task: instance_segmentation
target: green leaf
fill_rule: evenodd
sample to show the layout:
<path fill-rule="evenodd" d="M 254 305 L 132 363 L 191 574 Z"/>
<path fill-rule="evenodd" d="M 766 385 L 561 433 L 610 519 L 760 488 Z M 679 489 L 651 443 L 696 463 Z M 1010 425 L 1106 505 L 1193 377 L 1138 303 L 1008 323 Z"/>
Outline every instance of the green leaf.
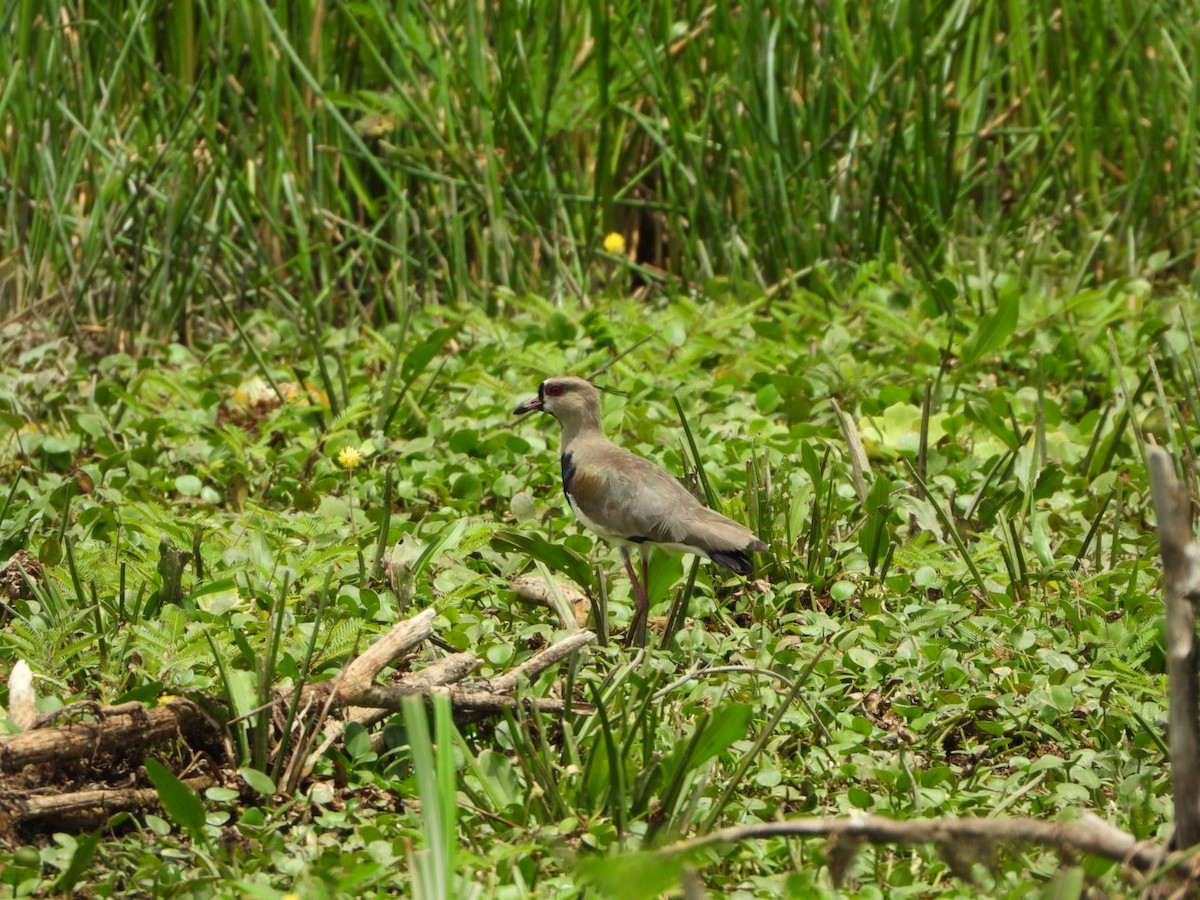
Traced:
<path fill-rule="evenodd" d="M 1050 693 L 1051 701 L 1055 708 L 1062 712 L 1068 713 L 1074 710 L 1075 703 L 1075 699 L 1073 690 L 1061 684 L 1050 686 Z"/>
<path fill-rule="evenodd" d="M 748 704 L 724 704 L 719 709 L 692 752 L 689 768 L 694 770 L 725 750 L 737 741 L 746 738 L 753 710 Z"/>
<path fill-rule="evenodd" d="M 60 895 L 69 895 L 84 874 L 90 869 L 96 850 L 104 829 L 98 829 L 78 842 L 67 867 L 55 883 L 53 892 Z"/>
<path fill-rule="evenodd" d="M 846 653 L 844 658 L 858 668 L 865 672 L 873 668 L 878 662 L 878 656 L 866 648 L 858 647 L 852 647 Z"/>
<path fill-rule="evenodd" d="M 252 789 L 265 797 L 272 797 L 276 792 L 276 784 L 267 774 L 249 766 L 243 766 L 238 770 L 243 779 Z"/>
<path fill-rule="evenodd" d="M 970 364 L 1001 349 L 1015 331 L 1017 326 L 1020 308 L 1020 296 L 1015 290 L 1001 293 L 997 300 L 997 307 L 981 321 L 975 333 L 962 350 L 962 360 L 964 364 Z"/>
<path fill-rule="evenodd" d="M 225 689 L 236 717 L 248 716 L 259 704 L 257 689 L 258 679 L 256 673 L 242 669 L 229 669 L 226 680 Z"/>
<path fill-rule="evenodd" d="M 198 840 L 204 839 L 205 811 L 203 804 L 194 792 L 157 760 L 147 759 L 145 763 L 145 769 L 158 794 L 160 800 L 167 815 L 177 824 Z"/>
<path fill-rule="evenodd" d="M 358 761 L 368 761 L 375 757 L 371 749 L 370 735 L 361 724 L 351 722 L 346 725 L 343 740 L 343 745 L 348 755 Z"/>
<path fill-rule="evenodd" d="M 1020 435 L 1013 432 L 1010 422 L 989 403 L 972 400 L 966 404 L 965 411 L 966 417 L 970 420 L 981 424 L 1008 448 L 1015 451 L 1020 447 Z"/>
<path fill-rule="evenodd" d="M 203 487 L 203 483 L 200 478 L 194 475 L 187 474 L 176 477 L 175 482 L 175 486 L 178 493 L 184 496 L 196 496 L 200 494 Z"/>
<path fill-rule="evenodd" d="M 420 343 L 407 354 L 401 368 L 401 377 L 404 382 L 409 383 L 416 379 L 428 366 L 431 361 L 440 353 L 447 342 L 457 333 L 458 329 L 454 327 L 442 327 L 434 330 Z"/>
<path fill-rule="evenodd" d="M 769 383 L 757 391 L 755 398 L 756 406 L 759 412 L 764 414 L 769 414 L 773 412 L 781 405 L 783 398 L 777 387 L 773 383 Z"/>
<path fill-rule="evenodd" d="M 518 552 L 539 560 L 550 568 L 565 574 L 586 591 L 592 586 L 592 570 L 587 560 L 574 551 L 564 546 L 550 543 L 539 537 L 513 531 L 501 531 L 492 536 L 491 548 L 500 552 Z"/>
<path fill-rule="evenodd" d="M 852 806 L 859 809 L 870 809 L 874 804 L 874 800 L 871 794 L 865 790 L 856 786 L 851 786 L 847 792 L 847 796 Z"/>
<path fill-rule="evenodd" d="M 225 578 L 206 585 L 193 593 L 192 598 L 198 608 L 213 616 L 218 617 L 240 606 L 242 601 L 239 591 L 233 578 Z"/>
<path fill-rule="evenodd" d="M 158 698 L 164 689 L 164 684 L 160 681 L 152 681 L 128 690 L 113 701 L 114 706 L 131 702 L 149 703 Z"/>
<path fill-rule="evenodd" d="M 840 602 L 844 602 L 853 597 L 857 586 L 852 582 L 843 580 L 839 580 L 830 586 L 830 597 L 834 600 Z"/>
<path fill-rule="evenodd" d="M 579 866 L 581 880 L 593 886 L 606 896 L 620 898 L 624 900 L 641 900 L 657 896 L 678 887 L 681 872 L 686 860 L 680 856 L 665 856 L 650 852 L 626 853 L 615 858 L 591 856 L 584 857 Z"/>

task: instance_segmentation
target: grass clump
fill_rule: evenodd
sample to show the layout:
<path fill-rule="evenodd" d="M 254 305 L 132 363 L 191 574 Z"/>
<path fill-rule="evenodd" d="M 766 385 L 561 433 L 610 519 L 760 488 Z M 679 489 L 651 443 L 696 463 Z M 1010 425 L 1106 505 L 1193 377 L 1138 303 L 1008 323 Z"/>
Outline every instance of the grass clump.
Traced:
<path fill-rule="evenodd" d="M 1069 265 L 1075 289 L 1115 277 L 1190 270 L 1196 236 L 1196 18 L 1168 5 L 886 1 L 816 4 L 663 3 L 610 8 L 576 0 L 553 8 L 480 9 L 476 3 L 314 5 L 279 11 L 265 4 L 178 3 L 164 20 L 137 3 L 66 9 L 27 0 L 7 5 L 0 51 L 15 62 L 0 103 L 10 136 L 0 150 L 5 309 L 65 308 L 73 322 L 187 337 L 227 310 L 276 303 L 303 311 L 318 328 L 359 307 L 373 324 L 402 320 L 420 303 L 476 304 L 494 314 L 510 295 L 582 296 L 624 271 L 601 239 L 621 234 L 638 280 L 701 289 L 716 277 L 775 291 L 795 282 L 824 293 L 848 261 L 909 266 L 929 285 L 981 257 L 1027 276 L 1048 261 Z M 954 311 L 954 298 L 936 290 L 942 312 Z"/>

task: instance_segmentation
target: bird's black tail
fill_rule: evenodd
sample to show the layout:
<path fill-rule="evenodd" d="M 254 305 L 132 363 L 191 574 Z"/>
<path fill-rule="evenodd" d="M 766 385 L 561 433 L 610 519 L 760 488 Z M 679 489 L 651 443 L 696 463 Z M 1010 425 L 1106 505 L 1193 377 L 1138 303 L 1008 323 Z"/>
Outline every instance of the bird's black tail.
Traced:
<path fill-rule="evenodd" d="M 752 566 L 750 556 L 743 550 L 713 550 L 708 553 L 710 559 L 728 569 L 738 574 L 743 575 L 749 574 Z"/>

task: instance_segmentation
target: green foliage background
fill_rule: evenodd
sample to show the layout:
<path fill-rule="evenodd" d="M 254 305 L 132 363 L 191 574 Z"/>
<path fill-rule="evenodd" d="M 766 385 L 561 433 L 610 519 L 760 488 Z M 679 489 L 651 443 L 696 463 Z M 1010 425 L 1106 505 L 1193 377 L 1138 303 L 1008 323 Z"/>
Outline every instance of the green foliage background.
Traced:
<path fill-rule="evenodd" d="M 931 284 L 960 265 L 1016 265 L 1023 274 L 1054 261 L 1081 283 L 1153 269 L 1190 272 L 1198 233 L 1197 72 L 1200 38 L 1194 4 L 884 0 L 849 2 L 503 2 L 257 2 L 85 3 L 65 7 L 15 0 L 2 11 L 0 54 L 12 62 L 0 100 L 4 304 L 10 311 L 54 295 L 87 320 L 160 332 L 179 325 L 180 314 L 220 316 L 220 298 L 239 305 L 315 299 L 332 317 L 359 303 L 381 322 L 420 302 L 476 302 L 495 312 L 510 293 L 582 298 L 594 289 L 600 235 L 624 233 L 648 279 L 695 286 L 717 275 L 764 290 L 795 282 L 834 294 L 830 275 L 868 261 L 909 266 Z"/>
<path fill-rule="evenodd" d="M 651 895 L 678 886 L 682 864 L 655 849 L 720 827 L 802 815 L 1097 815 L 1143 839 L 1169 832 L 1160 587 L 1142 451 L 1151 440 L 1170 449 L 1188 483 L 1200 402 L 1200 357 L 1192 333 L 1200 171 L 1196 140 L 1200 18 L 1196 3 L 864 0 L 857 2 L 297 2 L 12 2 L 0 14 L 0 289 L 0 669 L 28 660 L 46 713 L 77 699 L 154 701 L 190 690 L 220 697 L 242 720 L 228 729 L 239 770 L 197 802 L 168 766 L 147 765 L 166 815 L 121 816 L 90 834 L 22 832 L 0 878 L 17 896 L 86 887 L 101 896 L 470 896 Z M 640 657 L 606 645 L 530 688 L 546 695 L 561 675 L 601 716 L 512 716 L 455 732 L 444 707 L 390 721 L 382 744 L 354 729 L 302 782 L 290 784 L 261 706 L 274 690 L 329 676 L 383 629 L 430 605 L 443 647 L 478 654 L 484 677 L 502 673 L 560 634 L 546 613 L 515 601 L 510 577 L 549 572 L 588 591 L 614 635 L 627 625 L 631 599 L 610 551 L 574 524 L 558 490 L 554 423 L 512 419 L 510 410 L 555 372 L 591 373 L 629 395 L 604 401 L 608 432 L 709 495 L 771 544 L 748 581 L 665 556 L 652 569 L 657 647 Z M 1078 896 L 1127 890 L 1117 865 L 1021 848 L 949 859 L 925 847 L 841 850 L 779 839 L 707 849 L 686 859 L 711 891 L 736 896 L 826 896 L 837 867 L 857 895 Z M 871 467 L 857 488 L 845 422 L 861 434 Z M 362 452 L 359 468 L 338 464 L 345 448 Z"/>

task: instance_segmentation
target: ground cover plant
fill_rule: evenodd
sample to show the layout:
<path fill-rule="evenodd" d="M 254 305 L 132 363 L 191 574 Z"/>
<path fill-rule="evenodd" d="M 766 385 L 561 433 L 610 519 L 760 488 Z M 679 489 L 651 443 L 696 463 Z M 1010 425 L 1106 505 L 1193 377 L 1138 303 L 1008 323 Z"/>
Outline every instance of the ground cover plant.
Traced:
<path fill-rule="evenodd" d="M 1106 895 L 1128 890 L 1119 864 L 1031 849 L 858 848 L 782 839 L 710 846 L 679 860 L 655 850 L 729 825 L 805 815 L 1096 815 L 1140 838 L 1166 839 L 1171 821 L 1159 569 L 1142 451 L 1152 441 L 1190 465 L 1200 377 L 1195 338 L 1197 20 L 1184 4 L 917 3 L 561 5 L 271 5 L 217 3 L 49 5 L 29 0 L 4 7 L 0 47 L 15 64 L 0 91 L 0 565 L 0 672 L 29 663 L 43 713 L 71 703 L 214 697 L 232 711 L 230 780 L 197 796 L 181 787 L 171 746 L 133 773 L 163 804 L 84 828 L 7 830 L 0 879 L 17 895 L 85 890 L 99 896 L 652 896 L 689 880 L 731 896 L 828 895 Z M 432 606 L 438 634 L 421 661 L 471 649 L 494 677 L 562 636 L 555 616 L 518 601 L 510 580 L 533 573 L 578 589 L 600 642 L 530 691 L 567 694 L 594 712 L 504 715 L 455 728 L 445 706 L 412 704 L 383 727 L 383 743 L 354 728 L 291 785 L 258 708 L 269 692 L 328 677 L 395 623 Z M 652 457 L 769 543 L 746 580 L 673 556 L 653 562 L 650 649 L 637 655 L 619 646 L 633 606 L 615 554 L 573 523 L 559 487 L 556 427 L 511 416 L 546 375 L 586 374 L 626 395 L 605 397 L 605 427 L 622 445 Z"/>

